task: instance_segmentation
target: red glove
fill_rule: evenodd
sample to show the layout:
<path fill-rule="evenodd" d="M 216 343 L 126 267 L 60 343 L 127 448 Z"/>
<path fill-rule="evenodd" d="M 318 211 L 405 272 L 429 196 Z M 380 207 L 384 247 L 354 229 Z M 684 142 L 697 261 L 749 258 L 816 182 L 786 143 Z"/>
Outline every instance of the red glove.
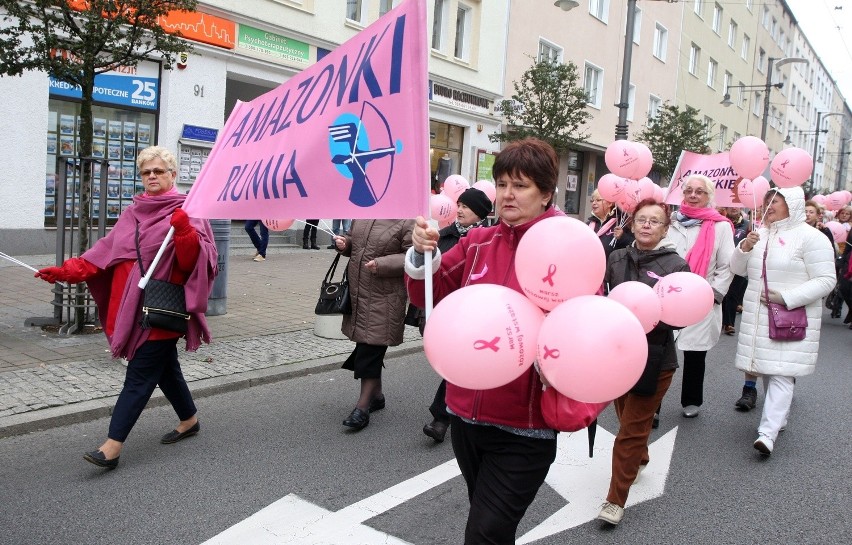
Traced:
<path fill-rule="evenodd" d="M 182 208 L 177 208 L 173 213 L 170 220 L 171 225 L 175 228 L 175 234 L 179 236 L 185 236 L 192 233 L 194 230 L 190 223 L 189 217 Z"/>
<path fill-rule="evenodd" d="M 47 267 L 40 270 L 34 274 L 34 277 L 42 279 L 52 284 L 58 281 L 65 281 L 66 279 L 62 268 L 58 267 Z"/>

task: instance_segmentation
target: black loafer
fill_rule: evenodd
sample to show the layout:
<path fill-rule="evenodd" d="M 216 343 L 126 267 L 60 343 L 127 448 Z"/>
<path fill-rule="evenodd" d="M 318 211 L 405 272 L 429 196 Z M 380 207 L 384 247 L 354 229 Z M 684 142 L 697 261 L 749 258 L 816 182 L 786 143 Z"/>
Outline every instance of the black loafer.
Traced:
<path fill-rule="evenodd" d="M 356 430 L 360 430 L 366 427 L 369 423 L 369 413 L 362 410 L 356 407 L 342 423 L 344 426 L 352 428 Z"/>
<path fill-rule="evenodd" d="M 369 407 L 369 412 L 374 412 L 385 408 L 385 397 L 383 396 L 380 398 L 375 398 L 371 400 Z"/>
<path fill-rule="evenodd" d="M 433 420 L 431 423 L 427 424 L 423 427 L 423 433 L 432 438 L 435 442 L 439 443 L 443 442 L 448 428 L 448 424 L 438 420 Z"/>
<path fill-rule="evenodd" d="M 113 459 L 106 459 L 104 453 L 99 450 L 84 453 L 83 459 L 97 466 L 108 469 L 115 469 L 118 465 L 120 456 Z"/>
<path fill-rule="evenodd" d="M 172 444 L 182 440 L 188 437 L 195 435 L 199 432 L 200 428 L 200 423 L 196 422 L 193 426 L 184 432 L 179 432 L 176 430 L 171 431 L 163 436 L 160 441 L 163 444 Z"/>

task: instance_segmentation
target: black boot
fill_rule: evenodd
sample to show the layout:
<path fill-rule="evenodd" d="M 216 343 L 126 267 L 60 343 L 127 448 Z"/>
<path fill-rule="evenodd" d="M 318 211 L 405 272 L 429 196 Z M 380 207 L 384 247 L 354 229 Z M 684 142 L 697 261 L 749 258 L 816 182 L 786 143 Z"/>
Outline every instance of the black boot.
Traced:
<path fill-rule="evenodd" d="M 308 240 L 304 238 L 302 248 L 305 249 L 309 249 Z"/>

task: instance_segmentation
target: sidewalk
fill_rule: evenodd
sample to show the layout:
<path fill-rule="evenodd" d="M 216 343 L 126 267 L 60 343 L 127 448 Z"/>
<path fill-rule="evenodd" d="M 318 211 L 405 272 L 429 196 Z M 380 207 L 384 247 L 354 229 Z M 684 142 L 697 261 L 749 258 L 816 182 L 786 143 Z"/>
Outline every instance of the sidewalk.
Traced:
<path fill-rule="evenodd" d="M 264 263 L 256 263 L 251 260 L 253 253 L 239 247 L 232 250 L 228 267 L 227 314 L 207 318 L 215 341 L 193 353 L 185 353 L 179 343 L 181 365 L 194 396 L 200 397 L 338 367 L 355 346 L 350 341 L 321 338 L 313 334 L 315 316 L 313 312 L 320 283 L 336 252 L 325 249 L 316 251 L 288 248 L 270 250 Z M 23 325 L 26 318 L 52 316 L 50 285 L 33 278 L 31 272 L 4 261 L 0 265 L 0 437 L 4 437 L 101 417 L 109 415 L 123 383 L 125 369 L 121 360 L 111 359 L 103 333 L 63 336 Z M 415 327 L 406 327 L 405 343 L 388 351 L 389 356 L 421 350 L 421 338 Z M 53 264 L 53 256 L 15 256 L 36 268 Z M 167 403 L 158 389 L 148 406 Z"/>

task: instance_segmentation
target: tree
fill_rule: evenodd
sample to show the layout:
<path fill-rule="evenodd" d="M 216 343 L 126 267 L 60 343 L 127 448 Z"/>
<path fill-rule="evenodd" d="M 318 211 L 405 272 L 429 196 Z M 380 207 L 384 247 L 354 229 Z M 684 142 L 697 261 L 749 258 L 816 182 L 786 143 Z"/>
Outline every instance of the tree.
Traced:
<path fill-rule="evenodd" d="M 170 68 L 178 53 L 191 51 L 191 46 L 177 34 L 168 34 L 159 24 L 159 18 L 171 11 L 195 11 L 197 0 L 0 0 L 0 10 L 4 11 L 0 28 L 0 76 L 18 76 L 27 71 L 43 71 L 58 80 L 79 87 L 82 95 L 80 111 L 79 156 L 81 163 L 92 156 L 93 131 L 92 120 L 93 93 L 96 76 L 123 67 L 133 67 L 157 53 L 166 68 Z M 90 169 L 83 168 L 81 173 L 79 253 L 83 253 L 89 246 L 91 178 Z M 82 308 L 78 308 L 77 323 L 82 326 Z"/>
<path fill-rule="evenodd" d="M 587 139 L 589 134 L 582 128 L 592 116 L 587 110 L 587 96 L 585 90 L 576 84 L 579 78 L 576 64 L 571 62 L 564 64 L 547 60 L 536 61 L 522 76 L 521 80 L 513 83 L 515 92 L 509 100 L 500 101 L 498 108 L 502 110 L 507 129 L 503 132 L 492 133 L 488 138 L 493 142 L 501 142 L 512 141 L 528 137 L 536 137 L 546 141 L 560 153 Z"/>
<path fill-rule="evenodd" d="M 703 154 L 710 153 L 709 143 L 711 139 L 710 128 L 698 116 L 700 110 L 687 106 L 682 110 L 677 106 L 667 102 L 660 107 L 656 116 L 647 122 L 642 132 L 637 135 L 637 140 L 646 144 L 651 151 L 654 159 L 654 170 L 663 177 L 670 179 L 673 174 L 682 150 Z"/>

